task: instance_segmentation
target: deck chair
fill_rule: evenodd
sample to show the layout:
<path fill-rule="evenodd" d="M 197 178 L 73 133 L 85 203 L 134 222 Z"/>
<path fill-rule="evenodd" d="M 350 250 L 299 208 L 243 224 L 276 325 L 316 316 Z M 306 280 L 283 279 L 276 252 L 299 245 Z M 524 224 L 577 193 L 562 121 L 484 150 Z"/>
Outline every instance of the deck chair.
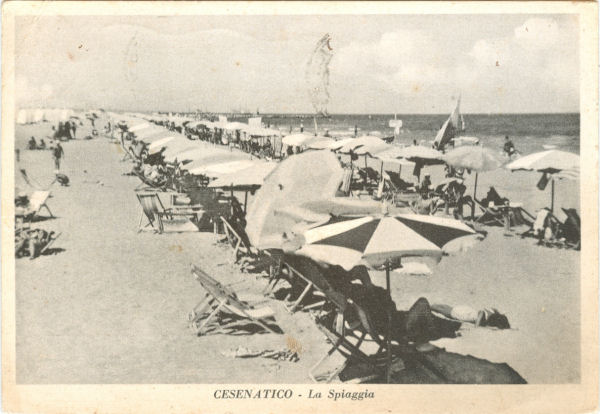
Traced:
<path fill-rule="evenodd" d="M 317 323 L 318 328 L 323 332 L 332 345 L 329 351 L 314 365 L 309 369 L 309 377 L 315 382 L 329 382 L 342 371 L 343 371 L 350 362 L 355 361 L 363 364 L 371 368 L 372 374 L 360 380 L 359 382 L 383 375 L 385 371 L 386 357 L 384 352 L 387 348 L 385 338 L 377 332 L 368 314 L 357 304 L 350 299 L 346 299 L 346 303 L 335 303 L 336 311 L 335 322 L 331 328 L 321 323 Z M 318 375 L 318 370 L 337 350 L 345 359 L 343 364 L 331 372 L 325 375 Z M 376 349 L 374 353 L 368 354 L 360 348 L 367 341 L 375 343 Z"/>
<path fill-rule="evenodd" d="M 401 179 L 400 174 L 396 172 L 388 170 L 385 170 L 384 178 L 388 181 L 388 183 L 392 189 L 396 192 L 400 192 L 409 190 L 410 188 L 414 188 L 414 184 L 405 181 Z"/>
<path fill-rule="evenodd" d="M 288 278 L 306 284 L 301 294 L 291 303 L 284 305 L 285 309 L 290 313 L 293 313 L 298 310 L 308 310 L 323 306 L 326 300 L 319 301 L 305 306 L 301 304 L 310 292 L 319 294 L 320 296 L 324 296 L 323 290 L 312 280 L 287 263 L 283 262 L 283 271 L 287 273 Z"/>
<path fill-rule="evenodd" d="M 164 233 L 164 223 L 176 225 L 180 225 L 181 230 L 175 231 L 199 231 L 194 223 L 198 223 L 198 212 L 189 210 L 165 209 L 157 193 L 136 193 L 138 200 L 142 209 L 138 226 L 138 232 L 145 230 L 148 226 L 152 227 L 155 232 Z M 142 227 L 144 216 L 148 222 Z"/>
<path fill-rule="evenodd" d="M 568 209 L 562 208 L 563 211 L 567 217 L 561 227 L 561 234 L 569 246 L 579 249 L 581 244 L 581 221 L 579 216 L 576 210 L 572 208 Z"/>
<path fill-rule="evenodd" d="M 524 224 L 531 226 L 535 218 L 535 217 L 522 207 L 522 203 L 515 203 L 511 202 L 501 205 L 485 205 L 479 200 L 473 198 L 472 203 L 480 209 L 484 213 L 473 221 L 483 224 L 504 226 L 508 230 L 510 230 L 511 225 L 519 225 Z"/>
<path fill-rule="evenodd" d="M 190 327 L 199 335 L 210 333 L 235 333 L 241 327 L 250 324 L 256 325 L 266 331 L 278 334 L 282 332 L 274 329 L 274 311 L 268 306 L 257 307 L 258 303 L 252 305 L 244 301 L 231 290 L 217 281 L 197 266 L 191 265 L 191 271 L 195 278 L 207 292 L 204 297 L 193 309 L 189 315 Z"/>
<path fill-rule="evenodd" d="M 154 182 L 150 180 L 141 172 L 137 171 L 133 171 L 133 174 L 139 178 L 141 182 L 135 189 L 135 191 L 158 190 L 162 191 L 166 191 L 168 187 L 168 184 L 166 179 L 159 182 Z"/>
<path fill-rule="evenodd" d="M 580 238 L 581 233 L 579 217 L 575 209 L 562 209 L 567 217 L 564 222 L 560 220 L 547 208 L 543 208 L 538 213 L 534 222 L 528 230 L 521 234 L 521 237 L 531 236 L 537 239 L 539 244 L 549 247 L 570 248 L 579 249 L 581 241 Z"/>
<path fill-rule="evenodd" d="M 37 217 L 41 217 L 40 213 L 44 207 L 52 219 L 54 217 L 46 202 L 50 196 L 50 191 L 34 191 L 29 197 L 29 206 L 25 209 L 17 209 L 15 213 L 15 218 L 21 219 L 22 223 L 24 227 L 29 223 L 30 224 Z"/>
<path fill-rule="evenodd" d="M 256 252 L 253 249 L 248 238 L 243 229 L 235 229 L 233 225 L 221 214 L 220 219 L 222 223 L 225 234 L 229 243 L 233 248 L 233 255 L 237 263 L 239 257 L 238 253 L 243 252 L 250 255 L 255 255 Z"/>

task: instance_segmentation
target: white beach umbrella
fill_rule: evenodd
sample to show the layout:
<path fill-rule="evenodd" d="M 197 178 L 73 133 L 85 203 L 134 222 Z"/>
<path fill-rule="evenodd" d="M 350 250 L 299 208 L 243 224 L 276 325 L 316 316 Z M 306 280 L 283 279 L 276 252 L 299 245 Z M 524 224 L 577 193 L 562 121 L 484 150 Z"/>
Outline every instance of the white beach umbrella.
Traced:
<path fill-rule="evenodd" d="M 520 170 L 541 172 L 544 174 L 543 179 L 549 175 L 551 180 L 551 206 L 550 210 L 554 211 L 554 178 L 578 179 L 580 168 L 580 157 L 576 154 L 558 150 L 548 150 L 524 156 L 506 165 L 505 168 L 514 171 Z M 548 182 L 546 180 L 541 188 L 542 190 Z"/>
<path fill-rule="evenodd" d="M 310 134 L 304 133 L 299 133 L 297 134 L 293 134 L 283 137 L 282 143 L 288 146 L 302 146 L 307 144 L 314 140 L 315 136 Z"/>
<path fill-rule="evenodd" d="M 208 185 L 208 187 L 213 188 L 236 187 L 242 187 L 261 186 L 263 183 L 266 176 L 272 172 L 277 165 L 277 162 L 252 161 L 252 165 L 237 171 L 219 175 L 219 177 Z"/>
<path fill-rule="evenodd" d="M 336 143 L 336 139 L 323 137 L 318 140 L 314 141 L 312 141 L 308 144 L 308 148 L 318 150 L 329 149 L 330 146 Z"/>
<path fill-rule="evenodd" d="M 252 166 L 255 163 L 251 160 L 233 160 L 235 161 L 230 161 L 210 163 L 193 169 L 190 169 L 189 172 L 194 175 L 205 175 L 211 177 L 217 177 L 223 175 L 234 173 Z"/>

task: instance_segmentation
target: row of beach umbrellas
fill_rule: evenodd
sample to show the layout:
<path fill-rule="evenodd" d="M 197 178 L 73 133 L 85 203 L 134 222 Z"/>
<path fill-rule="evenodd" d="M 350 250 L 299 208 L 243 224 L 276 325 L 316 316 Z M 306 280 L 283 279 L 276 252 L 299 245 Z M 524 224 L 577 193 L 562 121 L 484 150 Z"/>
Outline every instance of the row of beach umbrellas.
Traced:
<path fill-rule="evenodd" d="M 282 141 L 287 146 L 299 146 L 317 150 L 326 149 L 343 154 L 352 154 L 379 159 L 383 163 L 396 163 L 400 165 L 418 163 L 424 166 L 444 163 L 456 168 L 462 168 L 475 172 L 474 198 L 476 198 L 478 174 L 502 167 L 505 160 L 499 157 L 497 153 L 480 145 L 467 145 L 456 148 L 444 154 L 432 148 L 416 145 L 402 147 L 391 145 L 376 136 L 337 139 L 305 133 L 287 135 Z M 264 177 L 263 173 L 272 170 L 274 163 L 257 160 L 253 160 L 251 155 L 240 151 L 232 150 L 202 142 L 188 140 L 183 135 L 171 132 L 137 119 L 128 130 L 135 132 L 136 138 L 148 143 L 150 154 L 161 151 L 167 162 L 178 162 L 192 174 L 203 174 L 219 179 L 219 185 L 224 183 L 223 179 L 231 180 L 231 185 L 239 185 L 254 180 L 253 185 L 260 185 Z M 579 157 L 575 154 L 553 149 L 524 156 L 505 165 L 504 168 L 513 171 L 534 171 L 547 175 L 551 183 L 551 211 L 554 206 L 554 179 L 577 179 L 579 172 Z M 248 124 L 230 123 L 233 129 Z M 207 124 L 211 121 L 194 121 Z M 256 166 L 257 173 L 251 173 Z"/>

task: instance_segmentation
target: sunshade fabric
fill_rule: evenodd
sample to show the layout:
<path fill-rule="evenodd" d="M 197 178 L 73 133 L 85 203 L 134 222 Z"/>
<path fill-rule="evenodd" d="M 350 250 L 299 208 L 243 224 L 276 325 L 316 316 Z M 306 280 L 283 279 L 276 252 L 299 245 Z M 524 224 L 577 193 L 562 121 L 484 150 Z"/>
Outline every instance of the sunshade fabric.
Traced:
<path fill-rule="evenodd" d="M 407 214 L 394 216 L 339 217 L 333 218 L 327 223 L 303 232 L 305 243 L 296 253 L 318 261 L 341 266 L 348 270 L 362 263 L 375 268 L 382 266 L 389 259 L 411 256 L 424 256 L 441 257 L 443 247 L 452 240 L 464 236 L 476 234 L 471 228 L 456 220 L 420 215 Z"/>
<path fill-rule="evenodd" d="M 357 138 L 351 139 L 337 151 L 343 153 L 347 153 L 351 151 L 357 152 L 363 147 L 368 147 L 361 153 L 367 153 L 369 148 L 374 149 L 381 151 L 390 147 L 381 138 L 370 136 L 362 136 Z"/>
<path fill-rule="evenodd" d="M 208 187 L 214 188 L 231 187 L 229 186 L 238 187 L 244 187 L 261 186 L 263 183 L 265 178 L 278 164 L 274 162 L 253 161 L 252 165 L 244 169 L 228 174 L 221 175 L 214 181 L 209 184 Z"/>
<path fill-rule="evenodd" d="M 506 168 L 510 170 L 524 170 L 554 173 L 561 171 L 578 171 L 580 166 L 580 157 L 576 154 L 558 150 L 549 150 L 524 156 L 506 165 Z"/>
<path fill-rule="evenodd" d="M 246 230 L 252 244 L 258 249 L 281 248 L 285 240 L 285 236 L 298 221 L 278 214 L 275 212 L 280 208 L 297 206 L 308 201 L 333 198 L 342 181 L 343 171 L 336 156 L 328 151 L 313 151 L 294 155 L 285 159 L 266 177 L 263 185 L 256 195 L 248 210 L 247 219 L 248 224 Z"/>
<path fill-rule="evenodd" d="M 458 168 L 465 168 L 479 172 L 495 170 L 501 166 L 502 162 L 498 157 L 495 152 L 480 146 L 464 146 L 455 149 L 445 154 L 442 158 L 449 165 Z"/>
<path fill-rule="evenodd" d="M 289 146 L 302 146 L 307 144 L 317 138 L 313 135 L 302 133 L 294 134 L 285 136 L 282 140 L 282 143 Z"/>

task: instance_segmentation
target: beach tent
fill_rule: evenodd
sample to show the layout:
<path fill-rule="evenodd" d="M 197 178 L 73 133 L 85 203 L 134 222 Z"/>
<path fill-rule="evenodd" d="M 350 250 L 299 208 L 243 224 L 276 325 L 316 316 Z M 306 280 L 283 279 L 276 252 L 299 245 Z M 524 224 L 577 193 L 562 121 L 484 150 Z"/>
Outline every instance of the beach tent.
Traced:
<path fill-rule="evenodd" d="M 35 109 L 33 113 L 33 121 L 31 122 L 42 122 L 44 119 L 44 110 L 42 109 Z"/>
<path fill-rule="evenodd" d="M 244 123 L 236 122 L 229 122 L 223 125 L 223 129 L 230 131 L 241 130 L 245 130 L 249 128 L 249 125 Z"/>
<path fill-rule="evenodd" d="M 24 124 L 28 123 L 28 115 L 27 110 L 23 109 L 20 109 L 18 112 L 16 120 L 17 125 L 18 124 Z"/>

